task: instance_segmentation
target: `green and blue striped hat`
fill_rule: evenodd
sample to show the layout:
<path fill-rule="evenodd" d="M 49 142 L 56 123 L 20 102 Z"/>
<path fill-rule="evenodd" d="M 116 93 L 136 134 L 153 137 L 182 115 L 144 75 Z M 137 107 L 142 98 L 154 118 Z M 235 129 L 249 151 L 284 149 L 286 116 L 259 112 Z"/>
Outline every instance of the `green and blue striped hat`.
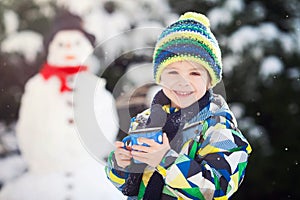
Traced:
<path fill-rule="evenodd" d="M 160 82 L 160 77 L 162 72 L 165 67 L 172 63 L 180 61 L 190 61 L 201 64 L 208 72 L 210 74 L 212 87 L 222 80 L 222 70 L 221 51 L 217 41 L 210 29 L 210 24 L 208 18 L 201 14 L 193 12 L 187 12 L 180 17 L 179 20 L 169 26 L 162 32 L 157 41 L 153 56 L 154 72 L 154 78 L 157 84 Z"/>

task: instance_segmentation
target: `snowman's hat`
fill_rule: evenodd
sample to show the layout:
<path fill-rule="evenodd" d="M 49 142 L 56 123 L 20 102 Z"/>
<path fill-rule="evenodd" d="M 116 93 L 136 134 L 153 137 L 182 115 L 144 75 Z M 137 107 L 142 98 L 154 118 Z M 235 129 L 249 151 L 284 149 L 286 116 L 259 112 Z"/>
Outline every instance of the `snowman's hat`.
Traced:
<path fill-rule="evenodd" d="M 62 10 L 57 16 L 54 20 L 54 22 L 48 36 L 46 37 L 44 41 L 44 46 L 47 54 L 48 52 L 49 44 L 50 44 L 54 37 L 59 31 L 66 30 L 77 30 L 83 33 L 90 42 L 94 48 L 96 39 L 95 36 L 85 31 L 83 27 L 83 23 L 82 19 L 78 16 L 71 13 L 65 10 Z"/>

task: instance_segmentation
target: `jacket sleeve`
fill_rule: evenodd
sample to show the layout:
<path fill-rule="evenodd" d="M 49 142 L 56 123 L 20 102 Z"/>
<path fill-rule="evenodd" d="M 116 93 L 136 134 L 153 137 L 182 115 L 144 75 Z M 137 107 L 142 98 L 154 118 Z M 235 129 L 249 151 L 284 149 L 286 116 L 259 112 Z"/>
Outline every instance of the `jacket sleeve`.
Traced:
<path fill-rule="evenodd" d="M 117 169 L 118 167 L 114 158 L 114 151 L 112 151 L 109 156 L 108 159 L 107 164 L 105 168 L 105 170 L 107 177 L 118 190 L 122 191 L 123 185 L 124 187 L 125 182 L 128 177 L 129 173 L 125 172 L 125 170 L 119 170 Z"/>
<path fill-rule="evenodd" d="M 174 150 L 171 150 L 167 153 L 160 164 L 156 169 L 164 178 L 165 183 L 167 187 L 175 196 L 184 198 L 185 199 L 216 199 L 221 200 L 228 199 L 238 188 L 243 179 L 245 173 L 245 169 L 247 165 L 248 155 L 251 151 L 251 148 L 249 144 L 238 129 L 234 128 L 231 123 L 226 120 L 223 123 L 218 120 L 219 122 L 211 126 L 206 124 L 208 128 L 203 136 L 203 141 L 199 143 L 191 141 L 185 145 L 179 155 Z M 194 154 L 196 156 L 190 156 Z"/>
<path fill-rule="evenodd" d="M 131 169 L 131 170 L 126 171 L 128 170 L 121 168 L 117 165 L 114 154 L 114 151 L 112 151 L 109 156 L 105 170 L 107 177 L 117 189 L 121 191 L 124 195 L 131 196 L 136 196 L 138 193 L 139 188 L 141 180 L 142 174 L 136 173 L 129 173 L 128 171 L 135 171 Z M 139 129 L 139 128 L 144 126 L 150 113 L 150 112 L 149 108 L 131 119 L 131 121 L 129 131 Z"/>

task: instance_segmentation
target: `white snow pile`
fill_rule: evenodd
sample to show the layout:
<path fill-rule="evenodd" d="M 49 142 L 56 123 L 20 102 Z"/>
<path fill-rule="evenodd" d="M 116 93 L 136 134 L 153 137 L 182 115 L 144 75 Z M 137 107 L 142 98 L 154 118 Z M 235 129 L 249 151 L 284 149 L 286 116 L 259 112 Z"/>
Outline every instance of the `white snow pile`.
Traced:
<path fill-rule="evenodd" d="M 172 12 L 170 8 L 167 0 L 143 0 L 137 1 L 133 0 L 123 1 L 119 0 L 111 1 L 114 10 L 110 13 L 105 9 L 105 5 L 109 1 L 103 0 L 96 1 L 92 0 L 81 1 L 73 0 L 33 0 L 42 10 L 45 10 L 45 16 L 51 16 L 50 4 L 54 4 L 59 7 L 64 8 L 75 14 L 79 15 L 83 20 L 83 24 L 86 30 L 96 36 L 97 42 L 106 53 L 108 60 L 115 59 L 123 53 L 154 44 L 157 38 L 161 28 L 177 19 L 178 15 Z M 9 25 L 6 29 L 8 34 L 1 45 L 1 51 L 11 53 L 21 53 L 26 59 L 26 61 L 31 62 L 35 60 L 37 55 L 42 49 L 42 36 L 35 32 L 27 30 L 26 31 L 16 32 L 18 25 L 18 17 L 15 13 L 7 11 L 6 18 Z M 133 26 L 140 31 L 135 32 L 130 31 Z"/>
<path fill-rule="evenodd" d="M 241 60 L 240 56 L 236 54 L 229 54 L 225 56 L 224 56 L 222 60 L 223 64 L 223 73 L 226 74 L 230 74 L 235 66 L 239 66 L 238 65 Z"/>
<path fill-rule="evenodd" d="M 36 32 L 28 30 L 24 30 L 26 31 L 16 32 L 12 34 L 11 34 L 1 42 L 1 50 L 2 52 L 11 53 L 18 53 L 24 56 L 27 62 L 31 62 L 35 61 L 37 54 L 42 51 L 43 43 L 43 39 L 42 35 Z"/>
<path fill-rule="evenodd" d="M 15 178 L 16 177 L 22 174 L 26 169 L 26 165 L 23 159 L 18 155 L 14 154 L 0 159 L 0 182 L 4 183 Z M 17 146 L 17 142 L 14 131 L 15 127 L 15 123 L 8 126 L 3 122 L 0 122 L 0 155 L 2 155 L 8 153 L 12 153 L 16 151 L 18 147 Z"/>
<path fill-rule="evenodd" d="M 282 62 L 278 57 L 274 56 L 270 56 L 266 58 L 261 62 L 260 69 L 259 73 L 261 78 L 265 79 L 269 76 L 272 75 L 280 74 L 283 70 L 284 66 Z"/>
<path fill-rule="evenodd" d="M 98 44 L 97 48 L 101 48 L 105 51 L 105 55 L 108 63 L 116 58 L 122 55 L 122 53 L 146 47 L 153 46 L 161 30 L 165 25 L 174 21 L 178 17 L 176 14 L 172 13 L 166 1 L 156 0 L 148 1 L 150 0 L 134 1 L 132 0 L 124 1 L 117 0 L 119 1 L 113 1 L 115 9 L 115 11 L 111 13 L 106 12 L 104 8 L 104 2 L 100 2 L 98 6 L 96 6 L 87 14 L 83 16 L 86 30 L 92 33 L 96 36 Z M 132 30 L 132 25 L 135 28 Z"/>
<path fill-rule="evenodd" d="M 134 64 L 130 66 L 129 67 L 125 74 L 128 80 L 129 80 L 133 81 L 135 86 L 140 86 L 146 83 L 154 82 L 153 81 L 153 72 L 152 63 L 140 63 L 138 64 Z"/>
<path fill-rule="evenodd" d="M 6 35 L 13 33 L 18 29 L 19 25 L 19 20 L 17 15 L 14 11 L 10 10 L 5 10 L 3 15 L 3 19 L 5 30 Z"/>
<path fill-rule="evenodd" d="M 7 126 L 4 122 L 0 122 L 0 155 L 5 153 L 14 152 L 18 150 L 18 146 L 17 141 L 15 134 L 15 123 L 13 123 Z"/>
<path fill-rule="evenodd" d="M 17 155 L 12 155 L 14 156 L 10 156 L 3 159 L 0 159 L 0 182 L 2 182 L 4 183 L 14 179 L 24 173 L 27 167 L 26 163 L 24 161 L 21 156 Z"/>
<path fill-rule="evenodd" d="M 0 51 L 7 53 L 18 53 L 24 56 L 27 62 L 31 63 L 35 60 L 38 53 L 41 52 L 42 48 L 43 40 L 42 35 L 38 33 L 30 30 L 26 30 L 18 32 L 17 30 L 19 26 L 19 19 L 18 14 L 11 10 L 5 10 L 4 13 L 3 17 L 4 27 L 6 35 L 6 38 L 1 42 L 0 47 L 1 45 Z"/>
<path fill-rule="evenodd" d="M 232 22 L 233 18 L 232 13 L 228 10 L 224 8 L 214 8 L 216 9 L 212 9 L 208 14 L 208 18 L 209 18 L 212 29 L 213 29 L 221 25 L 231 24 L 230 23 Z"/>
<path fill-rule="evenodd" d="M 221 25 L 226 25 L 231 23 L 234 19 L 234 15 L 243 11 L 245 6 L 243 0 L 228 0 L 227 2 L 226 0 L 223 6 L 224 7 L 214 8 L 209 11 L 207 15 L 210 21 L 210 22 L 212 29 L 216 28 Z"/>
<path fill-rule="evenodd" d="M 233 53 L 240 53 L 251 48 L 255 45 L 262 48 L 264 44 L 269 43 L 273 41 L 278 40 L 285 52 L 289 53 L 295 51 L 299 48 L 297 44 L 297 39 L 294 34 L 289 34 L 281 32 L 276 26 L 275 24 L 271 23 L 263 23 L 258 26 L 243 26 L 231 35 L 227 40 L 227 46 L 231 49 Z"/>
<path fill-rule="evenodd" d="M 243 104 L 239 103 L 232 103 L 231 105 L 230 103 L 230 108 L 231 110 L 234 114 L 237 119 L 238 119 L 242 118 L 245 112 L 245 106 Z"/>

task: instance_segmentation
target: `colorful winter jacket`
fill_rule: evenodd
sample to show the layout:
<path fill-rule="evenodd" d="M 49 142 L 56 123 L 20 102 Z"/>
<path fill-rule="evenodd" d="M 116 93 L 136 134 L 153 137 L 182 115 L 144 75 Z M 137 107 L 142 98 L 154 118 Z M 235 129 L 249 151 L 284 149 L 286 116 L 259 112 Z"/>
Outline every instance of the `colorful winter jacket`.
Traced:
<path fill-rule="evenodd" d="M 224 99 L 219 95 L 213 94 L 212 98 L 209 104 L 187 123 L 184 126 L 181 133 L 183 135 L 180 147 L 172 147 L 166 154 L 159 165 L 155 169 L 148 166 L 144 170 L 141 182 L 136 187 L 139 191 L 137 197 L 130 197 L 127 199 L 143 199 L 143 195 L 147 187 L 148 182 L 155 170 L 163 176 L 164 180 L 163 194 L 169 197 L 168 199 L 198 199 L 202 200 L 206 199 L 225 200 L 229 198 L 235 192 L 236 192 L 244 177 L 249 155 L 251 151 L 251 147 L 243 135 L 237 128 L 236 120 Z M 122 192 L 122 188 L 126 187 L 128 178 L 131 173 L 120 170 L 115 161 L 113 151 L 109 156 L 106 171 L 109 180 Z M 137 127 L 144 127 L 139 125 L 146 122 L 150 114 L 150 108 L 133 118 L 130 129 L 133 130 Z"/>

